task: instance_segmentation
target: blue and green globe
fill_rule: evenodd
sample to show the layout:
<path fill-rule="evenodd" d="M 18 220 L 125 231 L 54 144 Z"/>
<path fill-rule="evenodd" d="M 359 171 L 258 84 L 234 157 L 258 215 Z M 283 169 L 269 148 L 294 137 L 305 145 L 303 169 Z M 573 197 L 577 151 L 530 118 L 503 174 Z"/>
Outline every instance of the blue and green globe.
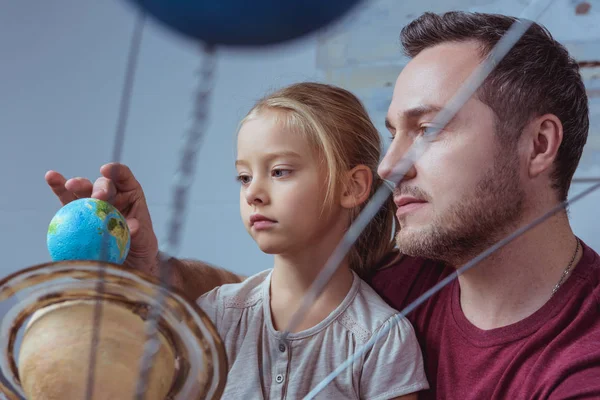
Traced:
<path fill-rule="evenodd" d="M 50 222 L 47 234 L 47 245 L 52 261 L 79 260 L 88 260 L 122 264 L 126 258 L 130 248 L 130 234 L 128 226 L 124 217 L 114 206 L 107 202 L 101 200 L 89 198 L 83 198 L 68 203 L 58 211 Z"/>

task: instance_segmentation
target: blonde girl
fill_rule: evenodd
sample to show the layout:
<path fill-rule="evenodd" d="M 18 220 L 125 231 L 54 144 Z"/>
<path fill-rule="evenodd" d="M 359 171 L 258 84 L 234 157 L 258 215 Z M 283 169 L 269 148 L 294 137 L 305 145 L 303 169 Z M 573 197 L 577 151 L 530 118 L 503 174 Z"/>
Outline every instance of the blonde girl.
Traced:
<path fill-rule="evenodd" d="M 225 344 L 229 363 L 229 376 L 223 399 L 300 399 L 380 330 L 392 323 L 397 325 L 320 393 L 318 398 L 335 399 L 414 399 L 418 391 L 428 388 L 423 368 L 422 356 L 412 327 L 406 318 L 398 324 L 391 319 L 396 311 L 387 305 L 365 282 L 378 261 L 394 247 L 394 207 L 391 199 L 374 218 L 309 311 L 300 326 L 282 342 L 281 334 L 315 278 L 354 219 L 383 181 L 375 174 L 382 148 L 380 137 L 362 104 L 356 97 L 344 89 L 319 83 L 298 83 L 279 90 L 258 101 L 241 122 L 237 138 L 237 178 L 240 183 L 240 212 L 245 227 L 262 251 L 274 256 L 273 266 L 237 284 L 222 285 L 200 297 L 197 302 L 210 316 Z"/>

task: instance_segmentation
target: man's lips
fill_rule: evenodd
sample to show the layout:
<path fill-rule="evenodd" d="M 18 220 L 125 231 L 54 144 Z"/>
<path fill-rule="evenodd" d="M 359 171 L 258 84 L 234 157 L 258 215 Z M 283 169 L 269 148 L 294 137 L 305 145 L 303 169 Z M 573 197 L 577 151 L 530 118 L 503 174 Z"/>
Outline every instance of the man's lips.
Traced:
<path fill-rule="evenodd" d="M 426 201 L 414 197 L 408 196 L 399 196 L 394 198 L 394 202 L 398 208 L 396 215 L 399 216 L 422 207 L 426 202 Z"/>
<path fill-rule="evenodd" d="M 410 196 L 397 196 L 399 197 L 394 197 L 394 202 L 399 208 L 413 203 L 425 203 L 426 201 Z"/>

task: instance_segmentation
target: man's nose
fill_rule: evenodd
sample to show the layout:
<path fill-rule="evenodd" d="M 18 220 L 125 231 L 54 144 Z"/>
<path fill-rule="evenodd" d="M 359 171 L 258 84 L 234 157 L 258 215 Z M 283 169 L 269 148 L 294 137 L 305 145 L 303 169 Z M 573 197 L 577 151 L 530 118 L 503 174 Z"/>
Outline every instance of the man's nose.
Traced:
<path fill-rule="evenodd" d="M 399 181 L 413 179 L 416 175 L 416 170 L 413 164 L 414 160 L 410 160 L 406 155 L 413 142 L 399 137 L 396 137 L 392 142 L 386 153 L 378 166 L 378 173 L 381 178 L 385 180 L 390 181 L 396 184 L 401 183 Z"/>

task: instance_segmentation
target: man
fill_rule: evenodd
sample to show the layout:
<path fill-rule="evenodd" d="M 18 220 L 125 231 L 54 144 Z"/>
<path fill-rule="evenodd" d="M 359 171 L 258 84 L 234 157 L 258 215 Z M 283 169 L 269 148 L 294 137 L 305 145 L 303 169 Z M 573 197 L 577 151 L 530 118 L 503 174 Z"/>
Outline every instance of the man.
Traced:
<path fill-rule="evenodd" d="M 407 174 L 394 193 L 400 230 L 397 237 L 398 253 L 389 256 L 369 282 L 395 309 L 400 309 L 483 250 L 564 200 L 586 141 L 589 122 L 586 92 L 575 61 L 541 26 L 533 25 Z M 409 315 L 421 342 L 431 388 L 423 398 L 489 399 L 544 398 L 600 398 L 600 257 L 572 233 L 566 212 L 560 212 L 459 277 Z M 389 178 L 394 166 L 417 136 L 430 134 L 434 117 L 515 20 L 504 16 L 455 12 L 442 15 L 425 14 L 402 29 L 401 42 L 412 59 L 398 76 L 386 123 L 394 139 L 378 170 L 382 178 Z M 105 197 L 116 190 L 116 205 L 125 212 L 134 233 L 128 264 L 156 274 L 157 244 L 141 187 L 127 168 L 120 166 L 115 182 L 108 181 L 109 166 L 102 167 L 102 176 L 94 184 L 84 179 L 65 180 L 58 172 L 48 172 L 46 181 L 64 204 L 77 197 Z M 216 285 L 243 279 L 229 272 L 199 262 L 171 260 L 177 285 L 193 299 Z"/>

